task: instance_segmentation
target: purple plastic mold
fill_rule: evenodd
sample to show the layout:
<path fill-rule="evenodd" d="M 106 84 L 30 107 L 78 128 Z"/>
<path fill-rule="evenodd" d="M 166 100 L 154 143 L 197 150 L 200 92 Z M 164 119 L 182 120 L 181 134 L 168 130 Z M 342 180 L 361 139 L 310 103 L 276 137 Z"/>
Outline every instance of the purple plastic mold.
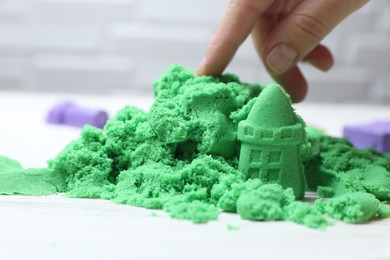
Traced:
<path fill-rule="evenodd" d="M 365 124 L 345 126 L 343 130 L 343 136 L 349 140 L 354 146 L 359 149 L 370 148 L 382 153 L 390 152 L 390 120 L 388 121 L 377 121 Z"/>
<path fill-rule="evenodd" d="M 67 101 L 65 102 L 61 102 L 57 104 L 52 108 L 50 110 L 46 118 L 46 122 L 52 124 L 60 124 L 69 125 L 77 127 L 82 127 L 87 124 L 99 128 L 103 128 L 105 124 L 108 119 L 108 116 L 106 112 L 102 110 L 96 109 L 87 108 L 78 106 L 71 102 Z"/>

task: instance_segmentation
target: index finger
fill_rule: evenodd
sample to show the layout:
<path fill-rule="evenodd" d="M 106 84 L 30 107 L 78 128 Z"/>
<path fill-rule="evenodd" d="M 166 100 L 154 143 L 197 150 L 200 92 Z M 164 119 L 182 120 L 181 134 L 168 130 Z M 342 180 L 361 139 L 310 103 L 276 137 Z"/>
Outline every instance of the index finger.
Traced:
<path fill-rule="evenodd" d="M 204 58 L 197 70 L 197 75 L 220 75 L 228 65 L 239 47 L 251 32 L 256 23 L 258 17 L 267 10 L 274 1 L 275 0 L 230 0 L 226 11 L 209 45 Z"/>

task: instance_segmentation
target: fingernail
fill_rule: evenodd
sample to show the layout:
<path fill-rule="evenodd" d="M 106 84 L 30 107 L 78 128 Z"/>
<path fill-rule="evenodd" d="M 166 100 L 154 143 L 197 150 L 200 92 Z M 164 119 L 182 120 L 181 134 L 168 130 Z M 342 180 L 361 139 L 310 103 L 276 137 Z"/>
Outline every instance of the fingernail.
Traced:
<path fill-rule="evenodd" d="M 271 70 L 273 72 L 276 74 L 281 74 L 288 70 L 291 66 L 298 55 L 298 53 L 293 49 L 283 44 L 278 44 L 271 50 L 267 57 L 266 61 L 268 66 Z"/>

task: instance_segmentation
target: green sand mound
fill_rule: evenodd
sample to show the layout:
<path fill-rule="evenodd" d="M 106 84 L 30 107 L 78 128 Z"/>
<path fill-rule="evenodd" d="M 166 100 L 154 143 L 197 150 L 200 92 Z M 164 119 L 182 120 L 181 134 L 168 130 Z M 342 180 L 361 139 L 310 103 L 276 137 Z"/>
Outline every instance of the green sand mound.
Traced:
<path fill-rule="evenodd" d="M 346 140 L 326 136 L 317 130 L 304 131 L 305 124 L 301 118 L 294 113 L 288 96 L 275 83 L 268 86 L 241 83 L 236 76 L 226 75 L 219 78 L 205 76 L 197 77 L 190 71 L 175 64 L 154 85 L 155 102 L 147 112 L 131 106 L 125 107 L 109 120 L 103 130 L 87 126 L 82 131 L 80 138 L 70 143 L 57 157 L 50 161 L 46 174 L 56 188 L 49 191 L 66 191 L 66 196 L 80 198 L 101 198 L 119 203 L 167 211 L 174 218 L 192 220 L 195 224 L 217 219 L 220 211 L 235 212 L 245 219 L 261 221 L 292 221 L 309 227 L 322 229 L 331 224 L 326 219 L 324 214 L 349 222 L 364 221 L 374 218 L 386 217 L 388 208 L 379 202 L 390 199 L 390 181 L 389 162 L 386 157 L 368 150 L 355 150 Z M 22 189 L 22 183 L 13 192 L 7 184 L 13 178 L 11 174 L 19 164 L 0 161 L 0 173 L 5 193 L 40 194 L 36 190 Z M 296 200 L 302 197 L 305 190 L 317 191 L 322 197 L 335 197 L 328 201 L 318 201 L 315 207 Z M 354 214 L 345 213 L 340 205 L 344 204 L 355 209 Z M 36 180 L 38 190 L 42 188 L 41 194 L 45 194 L 43 186 L 38 185 L 45 178 L 40 175 Z M 293 165 L 292 171 L 285 170 L 288 165 Z M 35 182 L 32 177 L 28 184 L 32 186 Z M 260 136 L 262 142 L 257 142 L 255 136 Z M 368 195 L 347 195 L 356 193 Z"/>

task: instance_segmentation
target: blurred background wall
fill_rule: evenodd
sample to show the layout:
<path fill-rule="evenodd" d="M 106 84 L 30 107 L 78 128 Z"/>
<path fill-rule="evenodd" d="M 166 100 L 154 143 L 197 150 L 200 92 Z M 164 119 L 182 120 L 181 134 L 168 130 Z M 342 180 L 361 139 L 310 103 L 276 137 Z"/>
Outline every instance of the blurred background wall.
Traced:
<path fill-rule="evenodd" d="M 227 0 L 33 0 L 0 0 L 0 90 L 6 90 L 116 94 L 133 93 L 141 93 L 150 94 L 153 81 L 172 63 L 179 63 L 194 69 L 202 58 L 208 43 L 227 4 Z M 349 102 L 390 103 L 390 0 L 372 0 L 362 9 L 347 19 L 333 32 L 324 41 L 332 50 L 336 58 L 336 67 L 326 74 L 303 65 L 311 87 L 307 100 L 315 102 Z M 267 83 L 271 81 L 257 57 L 249 37 L 226 71 L 238 74 L 243 81 Z"/>

